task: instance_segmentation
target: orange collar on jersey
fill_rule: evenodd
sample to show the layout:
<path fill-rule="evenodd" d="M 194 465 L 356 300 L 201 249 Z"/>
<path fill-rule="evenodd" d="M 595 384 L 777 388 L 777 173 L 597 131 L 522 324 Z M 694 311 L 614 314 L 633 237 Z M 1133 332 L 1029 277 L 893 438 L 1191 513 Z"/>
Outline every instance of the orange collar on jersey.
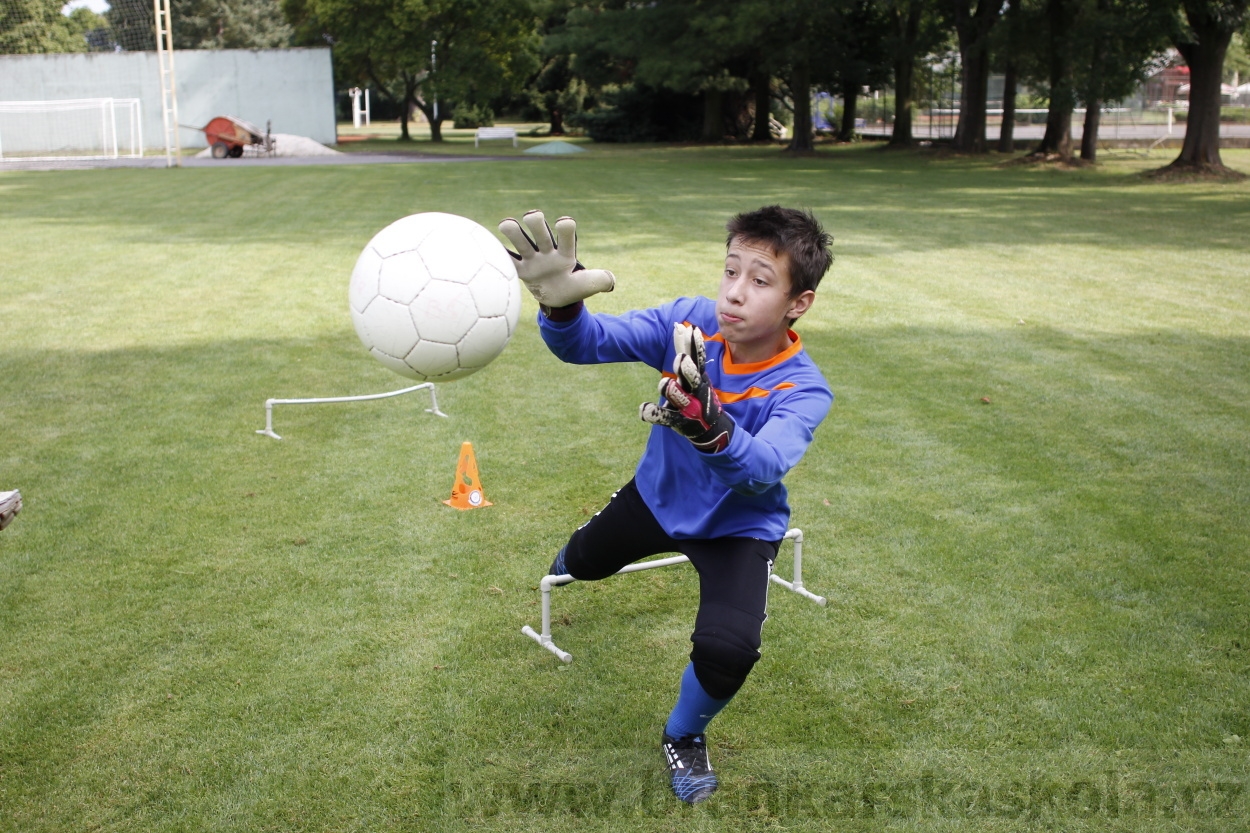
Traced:
<path fill-rule="evenodd" d="M 713 341 L 725 344 L 725 348 L 722 364 L 722 369 L 726 374 L 735 375 L 746 375 L 760 372 L 780 364 L 796 355 L 803 349 L 799 335 L 794 330 L 787 330 L 787 336 L 791 342 L 790 346 L 781 352 L 764 361 L 749 363 L 734 363 L 727 345 L 720 333 L 705 336 L 705 341 Z"/>
<path fill-rule="evenodd" d="M 712 389 L 722 404 L 729 404 L 751 399 L 765 397 L 772 392 L 786 390 L 797 386 L 792 382 L 781 382 L 770 389 L 766 389 L 753 385 L 745 391 L 740 392 L 726 391 L 713 387 Z M 676 379 L 675 373 L 665 371 L 661 376 L 671 379 Z"/>

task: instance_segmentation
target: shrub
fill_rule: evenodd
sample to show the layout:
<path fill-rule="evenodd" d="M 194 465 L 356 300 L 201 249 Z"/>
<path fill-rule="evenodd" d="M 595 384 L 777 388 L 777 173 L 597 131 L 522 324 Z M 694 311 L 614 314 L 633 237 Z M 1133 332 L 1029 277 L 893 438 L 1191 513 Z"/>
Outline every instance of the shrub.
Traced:
<path fill-rule="evenodd" d="M 463 104 L 457 104 L 454 111 L 454 118 L 453 127 L 463 129 L 469 129 L 486 126 L 492 126 L 494 122 L 494 114 L 488 106 L 482 106 Z"/>
<path fill-rule="evenodd" d="M 622 142 L 691 141 L 700 138 L 702 123 L 702 110 L 698 96 L 676 93 L 639 84 L 606 87 L 600 95 L 598 106 L 591 110 L 576 114 L 568 119 L 571 125 L 581 128 L 596 142 Z"/>

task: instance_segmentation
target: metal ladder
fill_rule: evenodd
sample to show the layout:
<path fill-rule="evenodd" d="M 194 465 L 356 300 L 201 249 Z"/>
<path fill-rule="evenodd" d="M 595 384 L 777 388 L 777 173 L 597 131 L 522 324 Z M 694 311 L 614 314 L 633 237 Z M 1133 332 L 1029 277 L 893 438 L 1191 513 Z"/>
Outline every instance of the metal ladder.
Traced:
<path fill-rule="evenodd" d="M 167 167 L 181 167 L 181 146 L 178 132 L 179 128 L 176 95 L 176 85 L 172 35 L 171 0 L 154 0 L 155 29 L 161 90 L 162 113 Z"/>

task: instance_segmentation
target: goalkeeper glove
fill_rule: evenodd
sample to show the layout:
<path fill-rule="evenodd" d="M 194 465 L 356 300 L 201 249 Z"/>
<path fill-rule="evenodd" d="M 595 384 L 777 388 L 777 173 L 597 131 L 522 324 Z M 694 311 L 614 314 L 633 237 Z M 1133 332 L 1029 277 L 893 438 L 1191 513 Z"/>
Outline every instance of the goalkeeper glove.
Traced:
<path fill-rule="evenodd" d="M 664 404 L 644 403 L 640 406 L 640 417 L 643 421 L 672 428 L 690 440 L 699 452 L 716 453 L 727 447 L 735 428 L 733 420 L 723 409 L 709 382 L 706 372 L 706 353 L 702 334 L 698 328 L 679 323 L 674 326 L 674 341 L 676 354 L 673 367 L 676 379 L 661 379 L 659 394 L 667 400 Z"/>
<path fill-rule="evenodd" d="M 611 271 L 586 269 L 576 259 L 576 223 L 571 217 L 562 217 L 556 222 L 554 235 L 541 211 L 530 211 L 524 215 L 520 223 L 511 217 L 499 223 L 499 230 L 517 249 L 516 253 L 509 252 L 516 261 L 517 275 L 542 306 L 550 308 L 570 306 L 592 295 L 613 290 L 615 281 Z"/>

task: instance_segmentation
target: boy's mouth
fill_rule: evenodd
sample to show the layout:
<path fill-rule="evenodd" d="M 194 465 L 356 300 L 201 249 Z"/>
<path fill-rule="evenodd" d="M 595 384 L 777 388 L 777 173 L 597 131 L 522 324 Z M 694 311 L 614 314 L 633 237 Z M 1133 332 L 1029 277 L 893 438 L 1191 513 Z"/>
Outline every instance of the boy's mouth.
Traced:
<path fill-rule="evenodd" d="M 727 324 L 732 324 L 739 323 L 744 319 L 726 312 L 721 312 L 719 313 L 722 323 Z"/>

